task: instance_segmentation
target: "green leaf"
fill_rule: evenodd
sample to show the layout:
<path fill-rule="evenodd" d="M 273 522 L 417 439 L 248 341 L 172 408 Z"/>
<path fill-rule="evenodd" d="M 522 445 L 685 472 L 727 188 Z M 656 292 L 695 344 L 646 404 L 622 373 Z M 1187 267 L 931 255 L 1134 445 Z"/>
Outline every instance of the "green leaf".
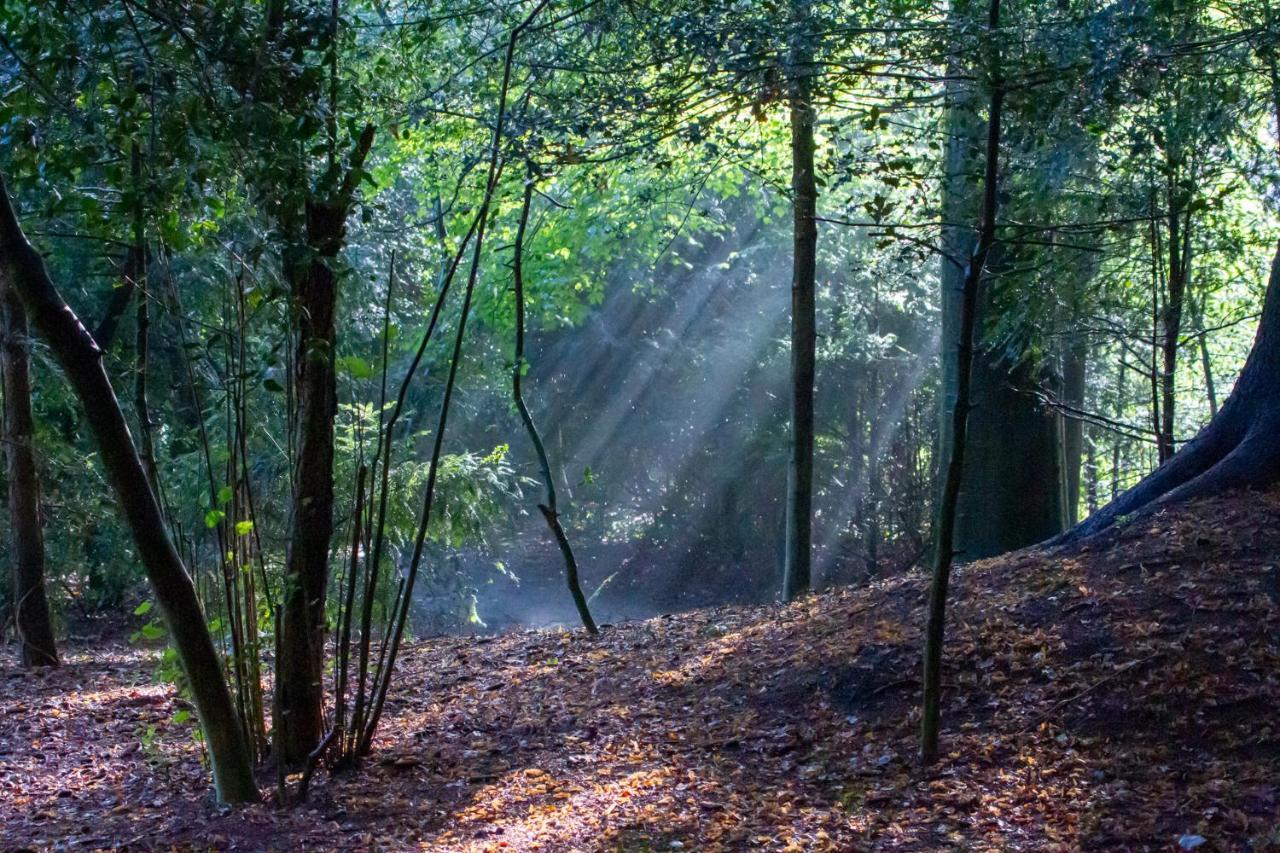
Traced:
<path fill-rule="evenodd" d="M 376 370 L 370 363 L 356 356 L 346 356 L 338 360 L 338 365 L 340 369 L 353 377 L 357 379 L 368 379 L 373 378 L 376 374 Z"/>
<path fill-rule="evenodd" d="M 217 502 L 220 504 L 225 504 L 231 502 L 233 495 L 233 489 L 229 486 L 224 486 L 217 491 Z"/>
<path fill-rule="evenodd" d="M 151 611 L 153 604 L 151 601 L 144 601 L 133 610 L 133 615 L 140 616 L 144 615 Z"/>
<path fill-rule="evenodd" d="M 254 526 L 252 520 L 243 520 L 236 523 L 235 528 L 236 535 L 241 536 L 248 535 L 252 530 Z"/>
<path fill-rule="evenodd" d="M 217 509 L 210 509 L 205 515 L 204 520 L 207 528 L 215 528 L 222 520 L 226 516 L 224 511 Z"/>

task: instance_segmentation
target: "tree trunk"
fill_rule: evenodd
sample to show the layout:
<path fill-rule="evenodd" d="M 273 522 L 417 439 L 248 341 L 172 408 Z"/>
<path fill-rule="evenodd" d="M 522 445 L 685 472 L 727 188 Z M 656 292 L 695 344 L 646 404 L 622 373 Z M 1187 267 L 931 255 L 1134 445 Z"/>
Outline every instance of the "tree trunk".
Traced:
<path fill-rule="evenodd" d="M 1218 401 L 1217 390 L 1212 368 L 1212 362 L 1208 347 L 1208 334 L 1205 327 L 1204 312 L 1204 297 L 1203 293 L 1198 300 L 1194 320 L 1203 377 L 1211 418 L 1216 417 L 1218 410 Z"/>
<path fill-rule="evenodd" d="M 1215 494 L 1234 488 L 1263 488 L 1280 479 L 1280 245 L 1272 263 L 1263 309 L 1254 343 L 1235 386 L 1212 421 L 1170 459 L 1093 516 L 1046 544 L 1063 546 L 1104 531 L 1121 519 L 1145 514 L 1178 501 Z"/>
<path fill-rule="evenodd" d="M 34 450 L 29 367 L 30 352 L 26 314 L 18 296 L 6 282 L 7 275 L 0 277 L 0 365 L 3 373 L 4 401 L 3 435 L 8 483 L 8 504 L 10 535 L 10 559 L 13 584 L 13 612 L 21 663 L 26 667 L 59 665 L 58 657 L 44 581 L 44 549 L 40 503 L 41 495 Z"/>
<path fill-rule="evenodd" d="M 1170 163 L 1169 189 L 1167 194 L 1168 214 L 1168 268 L 1166 276 L 1166 292 L 1161 318 L 1161 332 L 1160 412 L 1158 444 L 1162 464 L 1175 454 L 1176 374 L 1181 332 L 1185 287 L 1187 279 L 1191 228 L 1189 218 L 1184 222 L 1178 204 L 1175 186 L 1173 164 Z"/>
<path fill-rule="evenodd" d="M 122 411 L 103 366 L 101 350 L 56 289 L 41 258 L 24 236 L 0 177 L 0 261 L 10 284 L 20 297 L 34 325 L 54 353 L 85 410 L 86 418 L 96 437 L 102 462 L 121 510 L 133 534 L 140 561 L 146 571 L 189 684 L 208 747 L 217 797 L 225 802 L 249 802 L 259 798 L 246 744 L 191 578 L 168 535 L 160 508 L 152 491 Z"/>
<path fill-rule="evenodd" d="M 295 271 L 293 293 L 299 332 L 295 360 L 295 386 L 297 390 L 297 447 L 294 471 L 293 518 L 286 559 L 286 572 L 276 677 L 278 697 L 281 757 L 286 766 L 299 767 L 323 737 L 323 674 L 325 605 L 330 545 L 333 534 L 334 495 L 333 470 L 336 403 L 335 345 L 336 277 L 331 267 L 337 247 L 332 254 L 314 257 L 304 270 Z M 313 216 L 309 205 L 308 232 L 323 227 L 321 217 Z"/>
<path fill-rule="evenodd" d="M 335 367 L 337 280 L 334 265 L 344 242 L 346 222 L 361 169 L 373 141 L 374 127 L 368 124 L 355 144 L 341 188 L 329 198 L 306 201 L 306 242 L 309 258 L 305 265 L 289 270 L 298 334 L 294 363 L 297 438 L 293 474 L 292 522 L 286 556 L 284 595 L 277 640 L 276 705 L 279 711 L 275 741 L 283 754 L 276 758 L 288 767 L 301 767 L 324 736 L 323 701 L 323 670 L 325 639 L 325 605 L 334 509 L 333 462 L 337 405 Z"/>
<path fill-rule="evenodd" d="M 956 396 L 951 413 L 951 437 L 940 503 L 935 541 L 935 558 L 930 589 L 923 658 L 922 714 L 920 755 L 923 765 L 933 764 L 938 758 L 941 708 L 941 671 L 949 581 L 956 543 L 955 537 L 962 478 L 964 473 L 967 431 L 970 408 L 970 384 L 974 362 L 979 291 L 995 238 L 998 192 L 1001 119 L 1004 96 L 1000 75 L 997 35 L 1000 19 L 1000 1 L 991 0 L 987 35 L 990 40 L 992 85 L 987 124 L 981 217 L 976 244 L 964 268 L 956 356 Z"/>
<path fill-rule="evenodd" d="M 815 153 L 812 63 L 807 26 L 810 12 L 808 0 L 795 0 L 793 24 L 800 31 L 794 34 L 789 76 L 793 207 L 793 272 L 791 290 L 791 374 L 792 394 L 791 435 L 786 516 L 786 546 L 782 595 L 787 602 L 809 591 L 811 584 L 812 499 L 814 433 L 814 392 L 816 353 L 816 249 L 817 245 Z"/>
<path fill-rule="evenodd" d="M 538 506 L 560 550 L 565 564 L 566 582 L 580 619 L 590 635 L 599 633 L 580 584 L 578 567 L 574 553 L 559 518 L 557 496 L 552 471 L 543 440 L 523 397 L 522 379 L 526 366 L 524 354 L 525 328 L 525 309 L 523 267 L 523 251 L 535 179 L 531 168 L 526 176 L 521 211 L 514 245 L 513 276 L 515 308 L 514 361 L 512 376 L 513 399 L 537 457 L 545 488 L 545 502 Z"/>
<path fill-rule="evenodd" d="M 1081 477 L 1084 453 L 1084 422 L 1078 417 L 1062 416 L 1063 442 L 1063 475 L 1065 494 L 1065 521 L 1068 526 L 1078 521 L 1081 489 Z M 1065 354 L 1063 374 L 1063 398 L 1065 403 L 1078 411 L 1084 410 L 1087 375 L 1087 345 L 1081 336 L 1075 336 L 1069 343 Z"/>
<path fill-rule="evenodd" d="M 1063 431 L 1056 416 L 1044 408 L 1033 391 L 1040 383 L 1032 365 L 1024 360 L 1010 360 L 1002 348 L 981 342 L 991 302 L 992 281 L 1001 265 L 998 245 L 988 263 L 988 271 L 975 311 L 975 347 L 970 387 L 965 478 L 958 498 L 954 549 L 965 560 L 981 559 L 1029 545 L 1064 530 Z M 979 111 L 971 92 L 952 86 L 943 195 L 944 220 L 948 223 L 974 222 L 980 213 L 974 197 L 982 167 L 981 126 L 975 121 Z M 942 319 L 942 353 L 959 345 L 966 261 L 970 256 L 975 238 L 973 229 L 951 224 L 943 230 L 944 255 L 940 272 Z M 957 360 L 943 357 L 938 459 L 948 459 L 953 441 L 953 413 L 958 397 Z"/>

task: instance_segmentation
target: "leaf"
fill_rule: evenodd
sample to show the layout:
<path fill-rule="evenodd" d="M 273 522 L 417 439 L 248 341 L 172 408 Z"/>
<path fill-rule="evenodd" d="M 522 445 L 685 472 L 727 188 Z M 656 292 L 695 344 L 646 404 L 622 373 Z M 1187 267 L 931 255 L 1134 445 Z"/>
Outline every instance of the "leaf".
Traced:
<path fill-rule="evenodd" d="M 151 601 L 144 601 L 133 610 L 133 615 L 137 616 L 141 616 L 146 614 L 152 610 L 153 604 Z"/>
<path fill-rule="evenodd" d="M 376 371 L 372 364 L 356 356 L 346 356 L 338 359 L 338 365 L 339 369 L 357 379 L 371 379 L 376 375 Z"/>

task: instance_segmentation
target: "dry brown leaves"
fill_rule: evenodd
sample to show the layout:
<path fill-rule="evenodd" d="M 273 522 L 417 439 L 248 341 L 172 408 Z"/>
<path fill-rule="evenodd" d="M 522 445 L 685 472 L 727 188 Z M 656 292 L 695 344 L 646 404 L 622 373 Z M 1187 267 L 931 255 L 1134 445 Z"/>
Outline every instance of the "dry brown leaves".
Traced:
<path fill-rule="evenodd" d="M 1280 796 L 1275 782 L 1280 736 L 1269 712 L 1280 704 L 1279 495 L 1249 495 L 1209 502 L 1147 520 L 1073 556 L 1024 553 L 959 570 L 947 655 L 944 762 L 928 773 L 913 762 L 923 577 L 884 580 L 862 590 L 827 593 L 795 606 L 706 610 L 609 628 L 597 641 L 576 632 L 528 632 L 489 640 L 443 639 L 409 650 L 374 758 L 356 773 L 318 780 L 310 806 L 285 812 L 266 804 L 227 813 L 210 805 L 198 749 L 185 728 L 167 723 L 175 709 L 170 691 L 148 684 L 149 662 L 139 653 L 117 647 L 82 649 L 62 670 L 29 678 L 8 667 L 0 676 L 0 846 L 295 847 L 468 850 L 827 850 L 962 847 L 985 849 L 1173 848 L 1207 839 L 1205 849 L 1280 846 Z"/>

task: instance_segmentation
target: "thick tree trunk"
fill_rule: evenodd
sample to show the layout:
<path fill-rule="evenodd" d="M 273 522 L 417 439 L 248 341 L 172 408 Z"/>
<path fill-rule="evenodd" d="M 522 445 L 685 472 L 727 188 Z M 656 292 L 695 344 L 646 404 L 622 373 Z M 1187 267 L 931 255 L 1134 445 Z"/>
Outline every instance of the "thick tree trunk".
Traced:
<path fill-rule="evenodd" d="M 101 350 L 56 289 L 41 258 L 24 236 L 0 177 L 0 262 L 10 284 L 20 297 L 33 323 L 59 362 L 85 410 L 86 418 L 96 437 L 102 462 L 121 510 L 130 527 L 141 562 L 149 578 L 189 684 L 208 747 L 216 792 L 220 800 L 231 802 L 255 801 L 258 797 L 246 743 L 191 579 L 168 534 L 160 508 L 151 488 L 122 411 L 103 366 Z"/>
<path fill-rule="evenodd" d="M 1280 245 L 1273 260 L 1263 308 L 1254 344 L 1235 386 L 1211 422 L 1169 460 L 1093 516 L 1047 544 L 1064 546 L 1108 529 L 1121 518 L 1131 518 L 1186 499 L 1211 495 L 1230 489 L 1267 487 L 1280 479 Z"/>
<path fill-rule="evenodd" d="M 1064 504 L 1062 429 L 1057 416 L 1046 410 L 1034 392 L 1040 378 L 1028 362 L 1008 359 L 1002 347 L 982 343 L 985 316 L 992 302 L 993 279 L 999 276 L 1001 250 L 996 246 L 975 309 L 976 338 L 970 389 L 965 478 L 958 499 L 955 526 L 955 552 L 965 560 L 981 559 L 1029 545 L 1062 531 L 1066 514 Z M 975 193 L 982 167 L 981 127 L 972 93 L 953 85 L 950 96 L 946 167 L 943 189 L 944 220 L 949 223 L 974 222 L 980 214 Z M 950 224 L 943 232 L 944 255 L 940 272 L 942 319 L 942 353 L 952 351 L 959 344 L 966 262 L 976 240 L 973 229 Z M 943 358 L 939 459 L 949 458 L 953 441 L 953 411 L 959 397 L 956 359 Z"/>
<path fill-rule="evenodd" d="M 3 437 L 8 483 L 8 508 L 10 532 L 10 560 L 13 585 L 13 614 L 22 666 L 56 666 L 59 662 L 44 581 L 44 549 L 40 500 L 41 496 L 34 448 L 29 365 L 30 353 L 26 315 L 18 295 L 7 283 L 8 274 L 0 274 L 0 365 L 3 375 L 4 399 Z"/>
<path fill-rule="evenodd" d="M 295 386 L 297 390 L 297 448 L 294 471 L 293 519 L 286 560 L 286 579 L 276 676 L 278 696 L 281 760 L 288 766 L 300 766 L 323 737 L 323 677 L 325 606 L 330 546 L 333 533 L 334 495 L 333 470 L 336 403 L 335 345 L 336 277 L 331 267 L 337 249 L 335 244 L 333 253 L 316 257 L 295 275 L 293 294 L 299 331 L 295 362 Z M 322 218 L 308 212 L 308 231 L 325 227 Z"/>
<path fill-rule="evenodd" d="M 276 699 L 278 732 L 275 740 L 282 754 L 276 758 L 286 766 L 301 767 L 323 738 L 323 671 L 325 636 L 325 605 L 334 512 L 333 471 L 335 422 L 337 408 L 335 367 L 337 279 L 334 267 L 345 238 L 346 222 L 359 176 L 374 137 L 373 125 L 366 125 L 351 154 L 349 165 L 340 189 L 329 198 L 308 200 L 306 207 L 306 242 L 310 260 L 290 272 L 298 330 L 295 370 L 297 441 L 295 455 L 291 530 L 287 549 L 285 585 L 277 644 Z"/>
<path fill-rule="evenodd" d="M 809 591 L 811 584 L 812 500 L 814 433 L 814 392 L 816 356 L 816 250 L 817 246 L 815 153 L 812 63 L 807 34 L 803 31 L 794 35 L 790 76 L 790 109 L 793 209 L 793 272 L 791 290 L 791 379 L 792 389 L 791 442 L 788 477 L 783 598 L 789 601 Z M 807 0 L 796 0 L 793 23 L 802 30 L 806 27 L 810 9 Z"/>
<path fill-rule="evenodd" d="M 1039 383 L 1028 361 L 1010 367 L 991 346 L 976 345 L 971 388 L 966 475 L 958 502 L 956 525 L 956 550 L 965 562 L 1011 551 L 1061 532 L 1065 526 L 1065 503 L 1063 431 L 1060 417 L 1043 405 L 1031 392 Z M 979 305 L 979 323 L 985 312 Z"/>

